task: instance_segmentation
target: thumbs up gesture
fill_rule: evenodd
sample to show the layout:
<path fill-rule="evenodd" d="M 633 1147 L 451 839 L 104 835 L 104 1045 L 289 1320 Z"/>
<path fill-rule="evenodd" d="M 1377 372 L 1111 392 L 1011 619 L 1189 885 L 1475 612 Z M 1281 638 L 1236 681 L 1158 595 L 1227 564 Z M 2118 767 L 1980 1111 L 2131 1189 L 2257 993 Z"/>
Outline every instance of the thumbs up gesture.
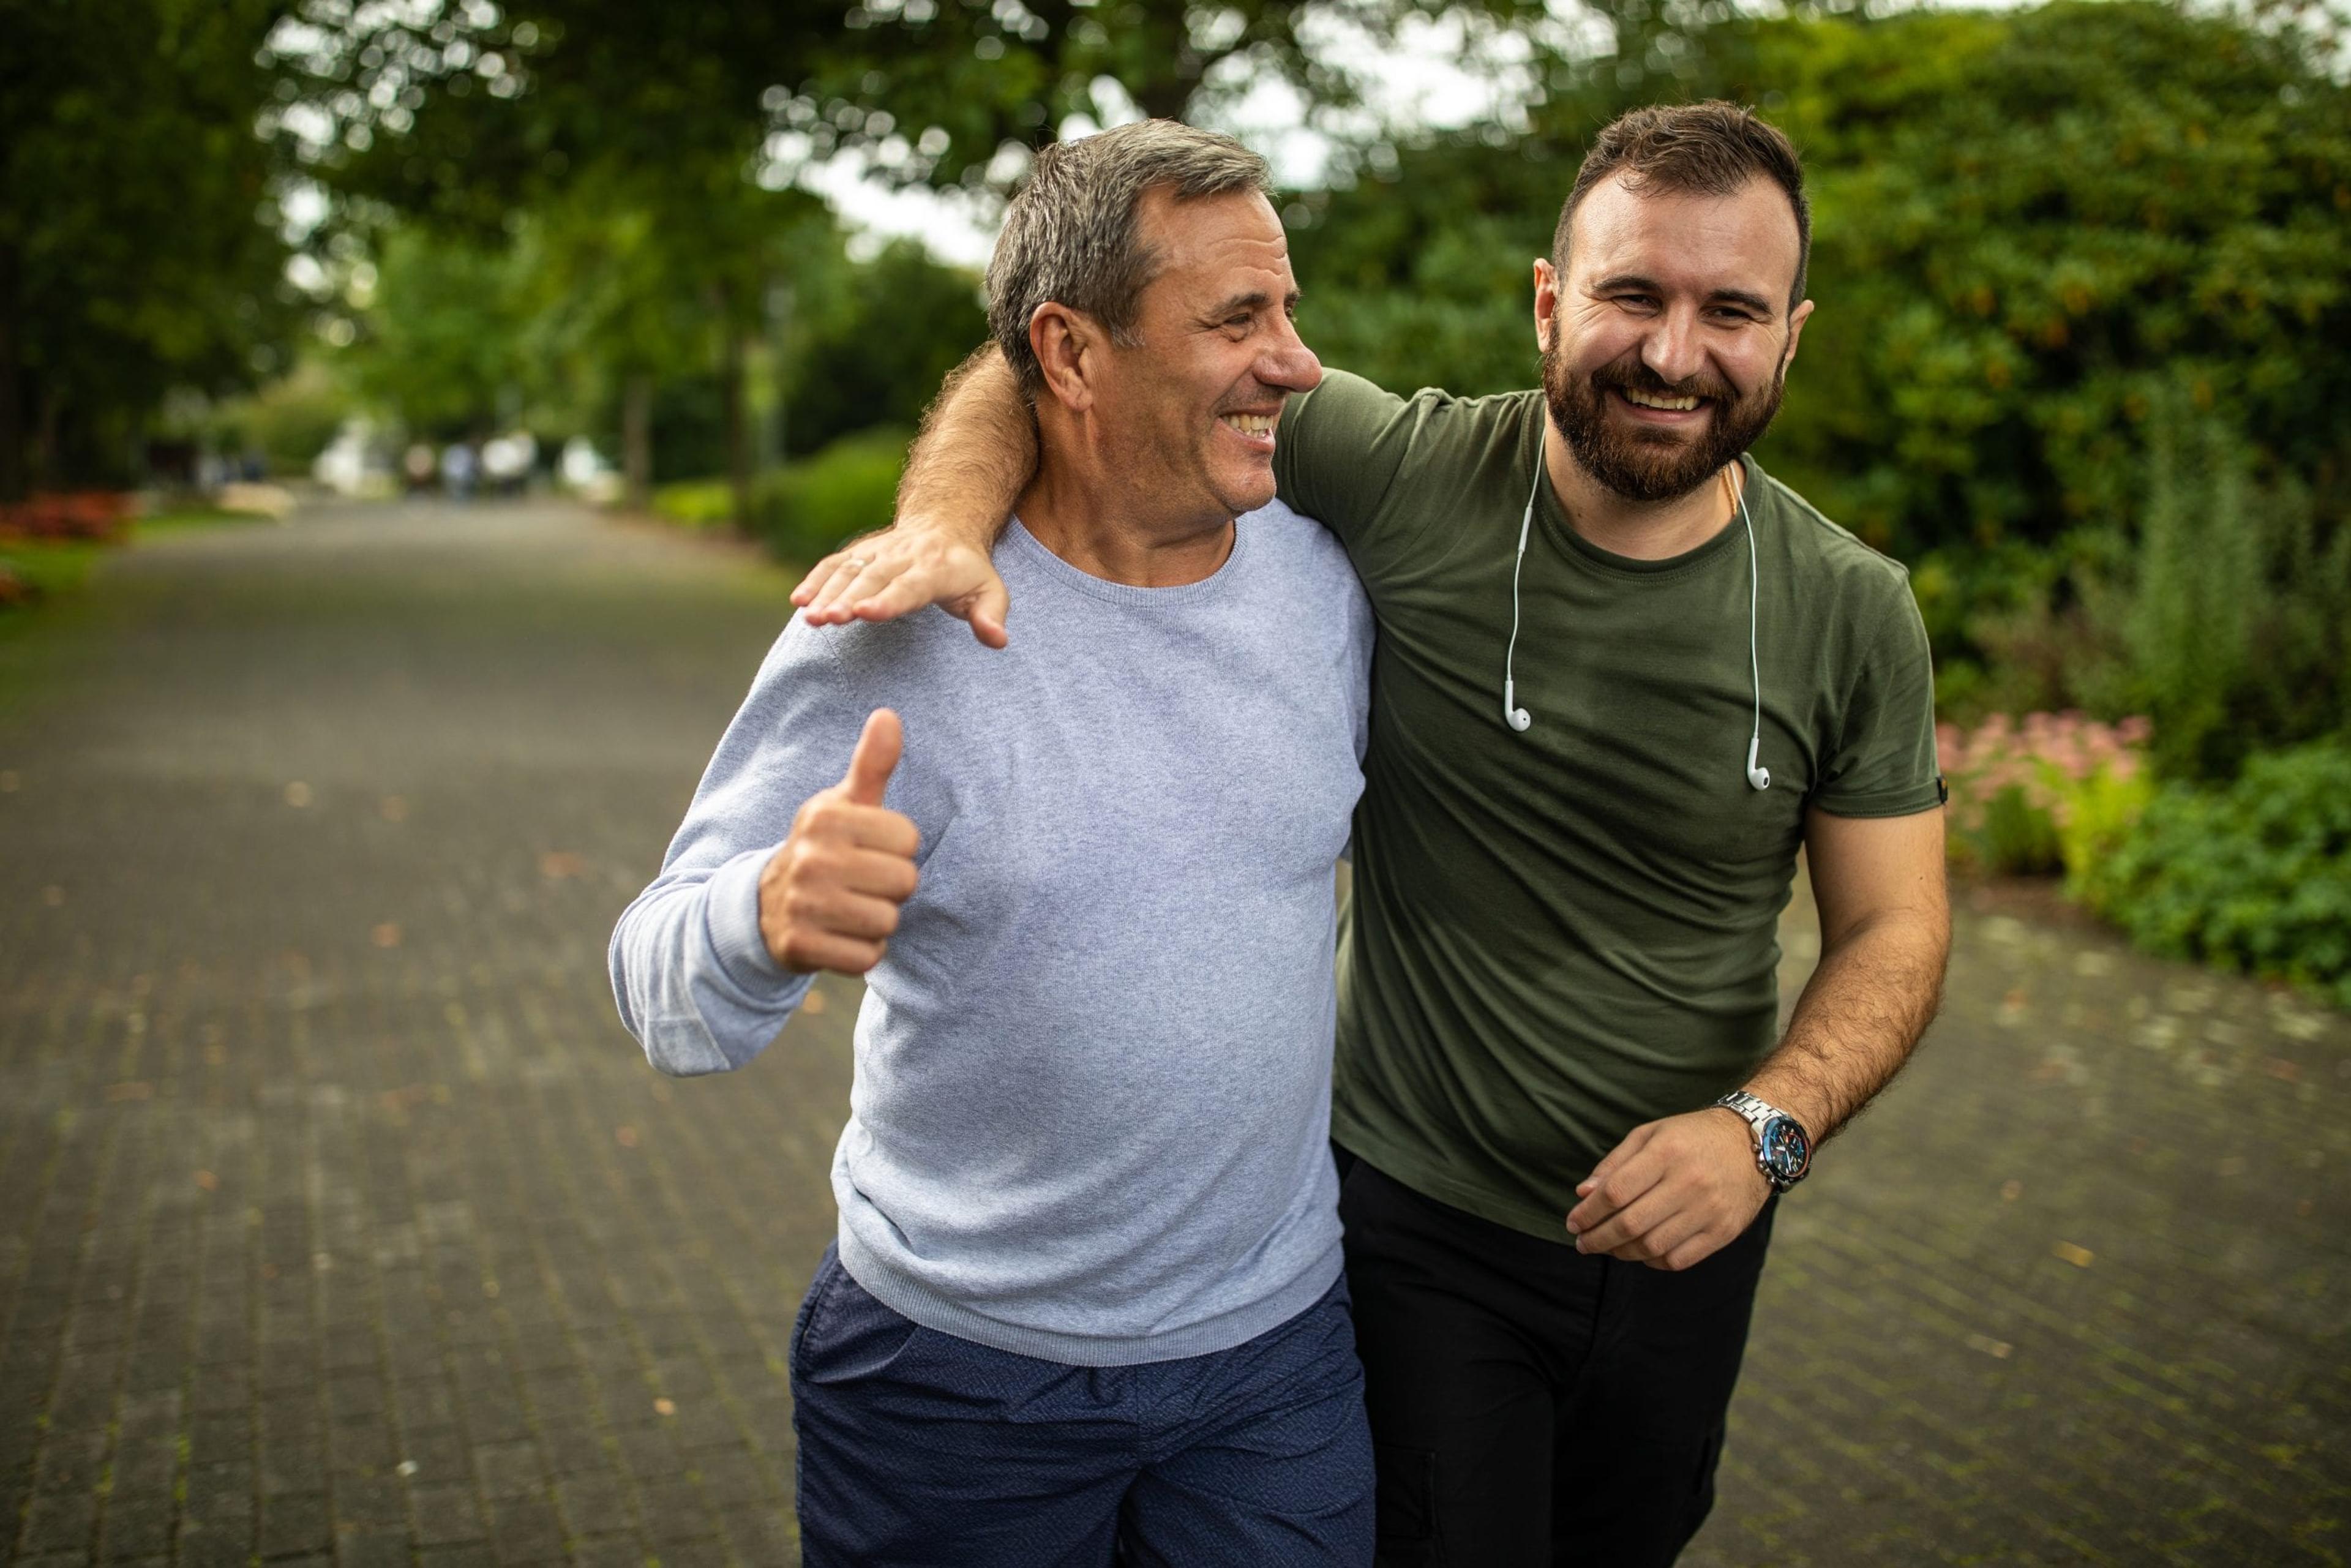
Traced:
<path fill-rule="evenodd" d="M 914 860 L 920 836 L 909 818 L 883 807 L 885 787 L 904 750 L 901 722 L 893 711 L 879 708 L 868 717 L 842 782 L 820 791 L 800 807 L 788 838 L 764 867 L 759 883 L 759 926 L 768 952 L 778 965 L 796 973 L 824 969 L 861 975 L 878 964 L 899 921 L 899 906 L 914 892 L 919 875 Z"/>

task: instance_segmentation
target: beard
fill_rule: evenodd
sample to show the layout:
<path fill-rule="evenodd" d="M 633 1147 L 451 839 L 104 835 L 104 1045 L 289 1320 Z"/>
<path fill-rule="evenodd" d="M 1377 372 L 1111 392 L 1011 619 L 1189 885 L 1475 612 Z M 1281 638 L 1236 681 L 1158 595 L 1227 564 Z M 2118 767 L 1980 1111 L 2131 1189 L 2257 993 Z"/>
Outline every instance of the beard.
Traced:
<path fill-rule="evenodd" d="M 1579 378 L 1568 370 L 1555 347 L 1545 347 L 1541 356 L 1542 385 L 1550 413 L 1579 465 L 1596 484 L 1629 501 L 1664 503 L 1689 495 L 1747 450 L 1765 433 L 1780 408 L 1784 388 L 1784 363 L 1765 386 L 1744 395 L 1718 377 L 1704 374 L 1669 384 L 1630 354 Z M 1615 391 L 1703 399 L 1711 415 L 1695 437 L 1677 430 L 1626 428 L 1610 419 L 1608 398 Z"/>

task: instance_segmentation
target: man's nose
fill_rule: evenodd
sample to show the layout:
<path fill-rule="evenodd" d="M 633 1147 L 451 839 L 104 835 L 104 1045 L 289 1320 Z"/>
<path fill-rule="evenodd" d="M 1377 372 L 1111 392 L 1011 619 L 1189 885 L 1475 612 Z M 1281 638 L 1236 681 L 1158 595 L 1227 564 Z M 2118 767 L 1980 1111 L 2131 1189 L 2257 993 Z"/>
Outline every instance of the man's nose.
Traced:
<path fill-rule="evenodd" d="M 1299 394 L 1315 389 L 1323 375 L 1318 357 L 1303 344 L 1292 322 L 1283 319 L 1276 339 L 1262 357 L 1256 371 L 1260 382 Z"/>
<path fill-rule="evenodd" d="M 1695 309 L 1670 309 L 1656 321 L 1641 345 L 1641 362 L 1667 383 L 1680 384 L 1704 369 L 1705 356 Z"/>

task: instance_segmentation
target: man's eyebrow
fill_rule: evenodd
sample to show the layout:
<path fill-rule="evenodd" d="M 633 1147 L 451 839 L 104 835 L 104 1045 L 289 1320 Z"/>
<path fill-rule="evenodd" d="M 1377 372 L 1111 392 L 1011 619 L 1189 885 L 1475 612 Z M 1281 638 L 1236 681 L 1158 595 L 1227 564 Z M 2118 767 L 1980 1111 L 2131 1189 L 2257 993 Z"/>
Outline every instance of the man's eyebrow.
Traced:
<path fill-rule="evenodd" d="M 1737 305 L 1768 320 L 1775 314 L 1774 307 L 1766 298 L 1743 289 L 1719 288 L 1708 294 L 1708 302 Z M 1664 294 L 1664 288 L 1653 279 L 1638 274 L 1620 274 L 1603 278 L 1590 287 L 1593 294 L 1607 294 L 1624 290 L 1636 290 L 1655 294 Z"/>

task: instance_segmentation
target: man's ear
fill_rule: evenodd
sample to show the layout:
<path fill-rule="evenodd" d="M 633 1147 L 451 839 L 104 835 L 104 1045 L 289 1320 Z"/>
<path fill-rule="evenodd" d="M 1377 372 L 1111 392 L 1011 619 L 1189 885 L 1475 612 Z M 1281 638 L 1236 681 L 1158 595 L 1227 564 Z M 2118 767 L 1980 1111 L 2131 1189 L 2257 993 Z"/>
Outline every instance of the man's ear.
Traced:
<path fill-rule="evenodd" d="M 1789 336 L 1780 372 L 1783 375 L 1795 356 L 1802 329 L 1814 309 L 1814 302 L 1807 298 L 1795 307 L 1789 318 Z"/>
<path fill-rule="evenodd" d="M 1089 410 L 1094 398 L 1093 378 L 1100 372 L 1102 348 L 1108 338 L 1090 317 L 1057 302 L 1049 301 L 1037 307 L 1029 324 L 1029 343 L 1042 372 L 1045 392 L 1073 413 Z"/>
<path fill-rule="evenodd" d="M 1533 264 L 1534 301 L 1533 315 L 1537 343 L 1540 350 L 1548 350 L 1555 327 L 1555 319 L 1558 308 L 1559 280 L 1553 265 L 1547 258 L 1537 258 Z"/>

